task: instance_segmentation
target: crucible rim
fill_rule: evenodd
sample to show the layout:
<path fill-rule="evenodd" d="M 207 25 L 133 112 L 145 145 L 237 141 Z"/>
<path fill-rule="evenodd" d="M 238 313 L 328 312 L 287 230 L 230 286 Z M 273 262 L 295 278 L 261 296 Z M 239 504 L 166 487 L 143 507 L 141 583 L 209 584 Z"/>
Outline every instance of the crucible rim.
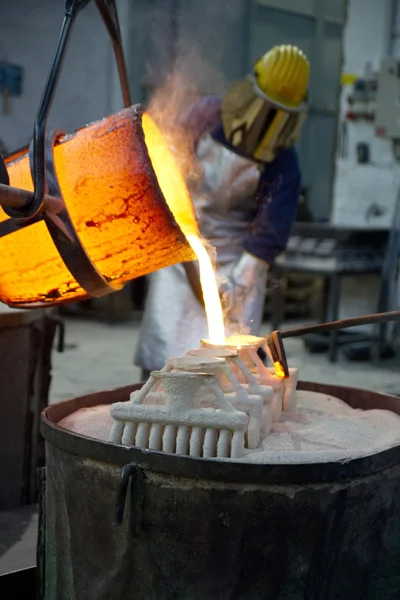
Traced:
<path fill-rule="evenodd" d="M 127 400 L 132 391 L 140 389 L 144 383 L 136 384 L 94 393 L 50 405 L 43 410 L 41 416 L 41 432 L 47 445 L 52 445 L 71 454 L 87 459 L 122 467 L 129 463 L 134 463 L 143 469 L 161 474 L 192 479 L 217 481 L 226 484 L 249 484 L 268 485 L 287 484 L 298 485 L 336 483 L 370 476 L 378 472 L 400 464 L 400 445 L 394 447 L 370 456 L 355 459 L 345 463 L 333 462 L 294 464 L 268 464 L 246 463 L 230 460 L 194 458 L 118 445 L 72 432 L 59 426 L 58 422 L 64 417 L 81 408 Z M 389 394 L 356 388 L 312 382 L 299 381 L 296 389 L 322 393 L 339 398 L 354 408 L 360 408 L 365 410 L 377 408 L 390 410 L 400 415 L 400 398 Z"/>

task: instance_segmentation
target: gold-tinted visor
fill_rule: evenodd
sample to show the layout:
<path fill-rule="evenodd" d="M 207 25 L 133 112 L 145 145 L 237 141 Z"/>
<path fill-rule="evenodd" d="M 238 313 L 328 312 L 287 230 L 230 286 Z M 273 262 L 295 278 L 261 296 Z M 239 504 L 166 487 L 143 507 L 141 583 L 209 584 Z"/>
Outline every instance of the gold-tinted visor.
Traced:
<path fill-rule="evenodd" d="M 256 82 L 254 76 L 249 76 L 244 80 L 237 83 L 225 94 L 221 107 L 222 119 L 225 135 L 229 142 L 241 152 L 258 160 L 268 162 L 272 161 L 280 150 L 289 147 L 295 143 L 299 136 L 306 116 L 306 100 L 297 107 L 287 107 L 270 99 L 261 91 Z"/>

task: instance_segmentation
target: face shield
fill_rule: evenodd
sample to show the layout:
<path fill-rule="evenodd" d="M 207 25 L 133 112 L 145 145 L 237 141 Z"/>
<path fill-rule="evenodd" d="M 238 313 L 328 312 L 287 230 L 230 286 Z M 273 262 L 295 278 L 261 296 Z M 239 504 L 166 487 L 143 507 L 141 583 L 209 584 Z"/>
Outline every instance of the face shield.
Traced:
<path fill-rule="evenodd" d="M 288 69 L 282 58 L 286 59 L 288 54 L 287 49 L 293 54 L 293 47 L 283 46 L 273 50 L 265 56 L 269 57 L 273 51 L 275 59 L 278 51 L 284 48 L 280 55 L 278 65 L 273 65 L 274 71 L 267 62 L 260 78 L 260 68 L 243 80 L 235 84 L 223 97 L 221 108 L 222 121 L 225 135 L 228 141 L 242 153 L 260 161 L 269 162 L 273 160 L 280 151 L 293 145 L 299 138 L 306 118 L 307 108 L 307 92 L 303 82 L 309 80 L 302 77 L 301 86 L 299 91 L 299 78 L 295 69 Z M 302 100 L 293 103 L 279 100 L 279 93 L 275 94 L 273 98 L 263 90 L 259 84 L 260 79 L 264 82 L 267 75 L 271 76 L 263 86 L 269 90 L 274 90 L 274 84 L 283 97 L 290 97 L 290 83 L 296 93 L 294 97 L 301 95 Z M 262 57 L 254 66 L 258 66 L 266 57 Z M 298 51 L 297 56 L 305 57 Z"/>

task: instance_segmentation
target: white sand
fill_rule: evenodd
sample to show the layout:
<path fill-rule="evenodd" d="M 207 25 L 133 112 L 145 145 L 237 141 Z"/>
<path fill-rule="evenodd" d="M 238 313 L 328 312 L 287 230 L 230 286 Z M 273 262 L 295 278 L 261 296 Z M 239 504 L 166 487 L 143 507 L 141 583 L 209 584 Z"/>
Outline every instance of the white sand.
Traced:
<path fill-rule="evenodd" d="M 362 411 L 353 409 L 339 399 L 313 392 L 297 391 L 298 411 L 294 413 L 283 413 L 285 421 L 274 424 L 270 434 L 263 437 L 258 448 L 254 450 L 247 450 L 241 461 L 255 463 L 285 464 L 327 462 L 338 461 L 342 462 L 375 454 L 400 444 L 400 416 L 389 411 L 381 410 Z M 113 421 L 109 413 L 109 405 L 81 409 L 59 422 L 59 426 L 83 435 L 107 442 Z"/>
<path fill-rule="evenodd" d="M 103 441 L 108 441 L 110 432 L 114 421 L 110 414 L 110 405 L 100 405 L 89 408 L 83 408 L 69 415 L 60 421 L 58 425 L 75 433 Z"/>

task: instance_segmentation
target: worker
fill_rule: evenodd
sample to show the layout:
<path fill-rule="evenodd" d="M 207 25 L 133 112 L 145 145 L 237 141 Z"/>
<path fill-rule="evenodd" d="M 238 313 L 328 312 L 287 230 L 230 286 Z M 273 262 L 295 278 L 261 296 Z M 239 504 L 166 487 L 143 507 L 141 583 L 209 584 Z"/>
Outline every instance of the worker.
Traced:
<path fill-rule="evenodd" d="M 301 187 L 301 174 L 294 144 L 299 137 L 305 119 L 310 66 L 306 57 L 299 48 L 282 44 L 273 48 L 254 63 L 252 74 L 232 86 L 223 96 L 203 96 L 194 101 L 182 117 L 181 123 L 191 135 L 199 170 L 195 183 L 189 183 L 201 234 L 216 250 L 217 278 L 223 303 L 228 334 L 243 333 L 259 334 L 263 315 L 268 269 L 276 258 L 285 248 L 296 216 Z M 204 309 L 190 287 L 185 269 L 180 264 L 151 273 L 135 361 L 142 369 L 142 377 L 146 379 L 150 371 L 163 368 L 167 357 L 177 357 L 200 345 L 200 340 L 208 337 L 207 323 Z"/>

